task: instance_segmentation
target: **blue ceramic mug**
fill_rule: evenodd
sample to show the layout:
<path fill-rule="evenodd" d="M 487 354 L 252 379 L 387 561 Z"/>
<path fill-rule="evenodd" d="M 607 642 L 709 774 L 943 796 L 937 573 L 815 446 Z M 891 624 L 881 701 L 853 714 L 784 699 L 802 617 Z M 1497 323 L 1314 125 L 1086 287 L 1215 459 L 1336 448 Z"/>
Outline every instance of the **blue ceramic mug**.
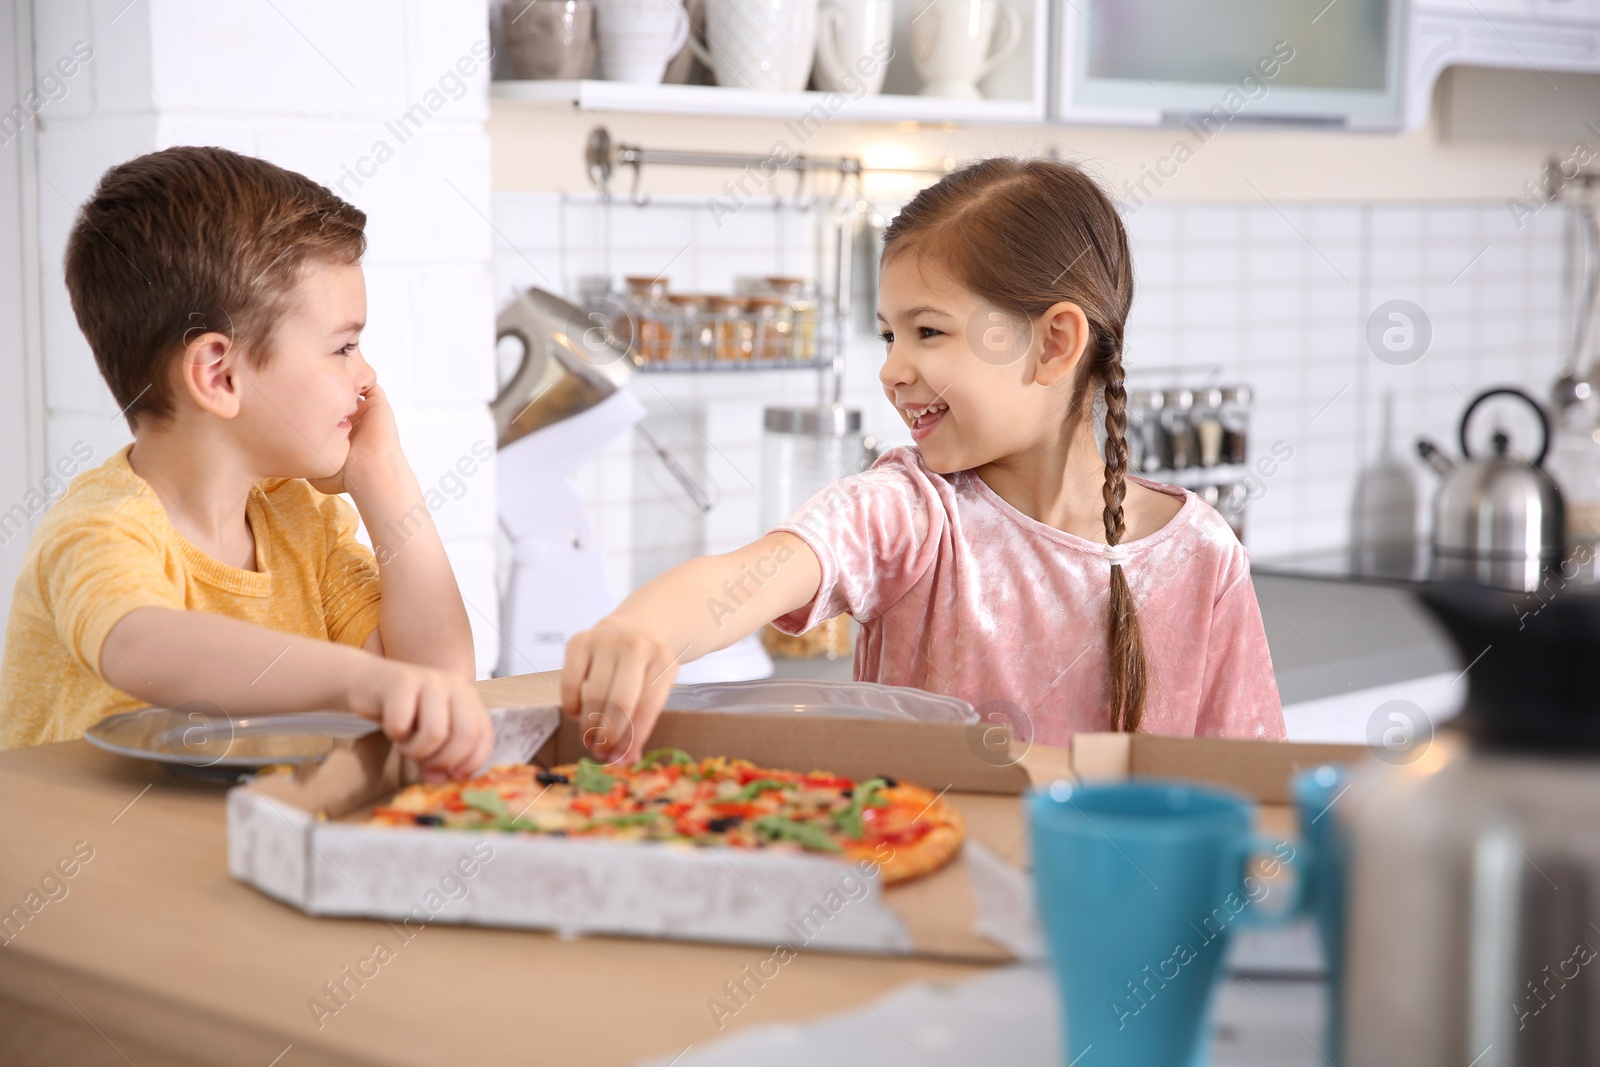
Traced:
<path fill-rule="evenodd" d="M 1342 1063 L 1341 1034 L 1345 896 L 1345 877 L 1348 849 L 1347 838 L 1333 808 L 1349 784 L 1349 770 L 1339 765 L 1323 765 L 1298 773 L 1292 781 L 1292 791 L 1297 810 L 1303 853 L 1301 875 L 1306 909 L 1315 916 L 1327 971 L 1327 1021 L 1324 1050 L 1333 1065 Z"/>
<path fill-rule="evenodd" d="M 1268 878 L 1295 856 L 1293 846 L 1253 834 L 1254 803 L 1242 794 L 1181 782 L 1133 780 L 1112 784 L 1057 783 L 1029 795 L 1028 806 L 1038 907 L 1055 969 L 1063 1017 L 1063 1062 L 1106 1067 L 1200 1067 L 1208 1061 L 1210 1003 L 1231 931 L 1241 926 L 1279 924 L 1302 912 L 1300 879 L 1271 883 L 1249 872 L 1250 858 L 1261 855 Z"/>

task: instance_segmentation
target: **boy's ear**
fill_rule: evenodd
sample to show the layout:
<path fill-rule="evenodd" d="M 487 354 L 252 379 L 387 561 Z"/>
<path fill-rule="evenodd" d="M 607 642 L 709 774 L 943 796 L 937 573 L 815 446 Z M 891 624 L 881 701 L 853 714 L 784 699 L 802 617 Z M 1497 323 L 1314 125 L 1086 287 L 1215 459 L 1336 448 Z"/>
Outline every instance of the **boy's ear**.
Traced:
<path fill-rule="evenodd" d="M 1090 339 L 1089 323 L 1082 309 L 1075 303 L 1064 301 L 1052 305 L 1036 322 L 1035 331 L 1041 345 L 1035 381 L 1045 385 L 1067 384 L 1072 381 Z"/>
<path fill-rule="evenodd" d="M 239 349 L 229 337 L 219 332 L 210 331 L 189 338 L 178 365 L 181 386 L 202 410 L 222 418 L 234 418 L 240 410 L 243 383 L 238 373 Z"/>

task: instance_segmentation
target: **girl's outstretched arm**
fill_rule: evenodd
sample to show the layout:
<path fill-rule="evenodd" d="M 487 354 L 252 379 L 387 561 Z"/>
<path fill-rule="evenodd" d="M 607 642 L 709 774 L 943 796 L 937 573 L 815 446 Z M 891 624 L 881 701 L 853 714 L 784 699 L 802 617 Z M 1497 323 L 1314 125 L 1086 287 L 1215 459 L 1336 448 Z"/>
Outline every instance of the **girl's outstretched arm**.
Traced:
<path fill-rule="evenodd" d="M 773 532 L 733 552 L 690 560 L 640 587 L 592 629 L 575 635 L 568 643 L 561 678 L 561 703 L 567 714 L 578 717 L 585 727 L 584 742 L 598 757 L 637 761 L 674 681 L 677 665 L 730 645 L 769 622 L 806 605 L 817 595 L 822 579 L 821 565 L 812 549 L 793 533 Z"/>

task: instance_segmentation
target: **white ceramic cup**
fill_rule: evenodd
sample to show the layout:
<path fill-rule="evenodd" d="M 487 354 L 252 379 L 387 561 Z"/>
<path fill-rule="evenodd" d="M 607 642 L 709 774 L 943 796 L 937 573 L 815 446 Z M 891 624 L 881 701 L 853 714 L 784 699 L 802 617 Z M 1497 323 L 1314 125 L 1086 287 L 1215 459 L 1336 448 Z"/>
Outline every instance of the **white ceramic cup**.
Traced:
<path fill-rule="evenodd" d="M 682 0 L 594 0 L 596 11 L 596 33 L 601 75 L 607 80 L 637 84 L 660 84 L 669 61 L 680 51 L 689 37 L 690 25 Z"/>
<path fill-rule="evenodd" d="M 712 70 L 719 86 L 775 91 L 803 91 L 810 76 L 815 49 L 818 0 L 707 0 L 705 17 L 707 45 L 691 39 L 690 45 L 700 60 Z"/>
<path fill-rule="evenodd" d="M 910 28 L 913 59 L 923 79 L 922 95 L 970 99 L 982 98 L 976 84 L 996 68 L 1021 42 L 1023 25 L 1020 13 L 993 0 L 913 0 Z"/>
<path fill-rule="evenodd" d="M 815 75 L 815 83 L 820 90 L 873 96 L 881 91 L 890 55 L 893 23 L 893 0 L 829 0 L 819 13 Z"/>

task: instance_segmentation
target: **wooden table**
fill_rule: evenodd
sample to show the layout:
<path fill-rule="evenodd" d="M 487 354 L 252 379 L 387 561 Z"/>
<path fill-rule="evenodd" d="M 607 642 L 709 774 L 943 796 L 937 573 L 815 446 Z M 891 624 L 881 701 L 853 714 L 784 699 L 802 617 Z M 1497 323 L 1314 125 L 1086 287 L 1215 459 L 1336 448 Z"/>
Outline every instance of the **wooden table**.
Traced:
<path fill-rule="evenodd" d="M 982 971 L 979 966 L 802 951 L 719 1028 L 708 1002 L 771 950 L 598 937 L 569 940 L 534 932 L 433 924 L 404 941 L 383 921 L 312 919 L 232 879 L 227 870 L 223 791 L 75 741 L 0 753 L 0 917 L 32 902 L 37 912 L 1 928 L 0 1061 L 8 1065 L 271 1065 L 620 1064 L 676 1053 L 734 1028 L 849 1010 L 899 984 L 918 979 L 959 979 Z M 478 683 L 491 706 L 553 701 L 557 676 L 548 673 Z M 324 983 L 342 981 L 350 992 L 339 1012 L 318 1019 L 311 1000 L 326 997 Z M 381 941 L 392 953 L 367 980 L 345 978 Z M 73 868 L 74 850 L 93 857 Z"/>

